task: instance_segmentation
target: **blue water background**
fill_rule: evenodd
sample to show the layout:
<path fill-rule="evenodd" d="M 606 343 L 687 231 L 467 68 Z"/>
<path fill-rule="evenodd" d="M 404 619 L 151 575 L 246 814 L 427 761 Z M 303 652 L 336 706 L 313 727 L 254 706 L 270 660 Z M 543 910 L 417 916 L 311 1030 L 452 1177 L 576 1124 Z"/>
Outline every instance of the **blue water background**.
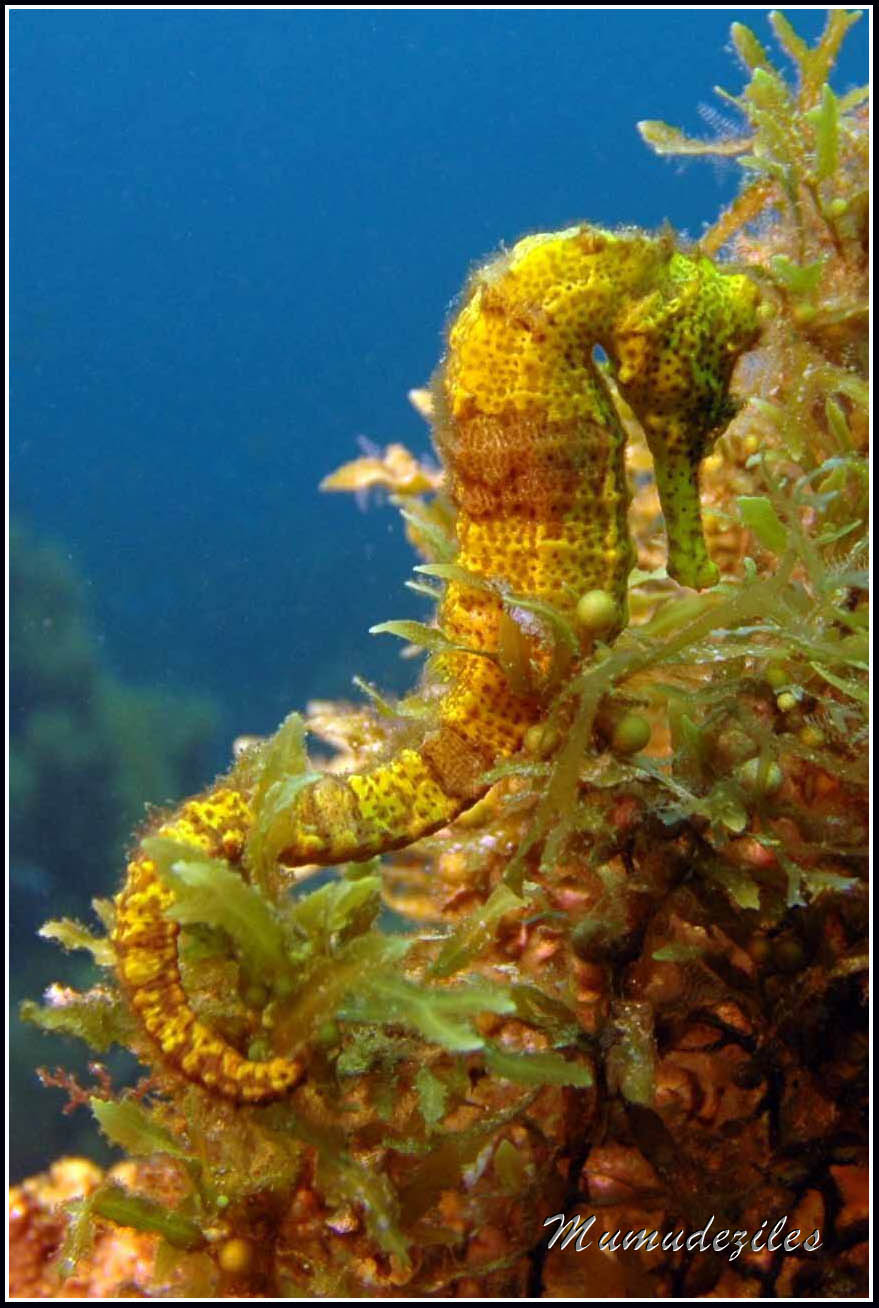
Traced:
<path fill-rule="evenodd" d="M 729 23 L 741 19 L 769 37 L 765 14 L 741 10 L 534 12 L 54 11 L 11 14 L 11 141 L 12 503 L 35 527 L 65 541 L 89 579 L 107 656 L 126 679 L 209 691 L 225 708 L 227 734 L 267 731 L 308 696 L 347 694 L 352 672 L 407 683 L 393 639 L 366 635 L 377 620 L 419 612 L 419 601 L 402 587 L 412 560 L 393 510 L 360 514 L 350 498 L 317 494 L 320 477 L 357 453 L 356 436 L 428 450 L 428 432 L 405 398 L 435 367 L 450 306 L 473 262 L 527 231 L 556 229 L 583 217 L 602 224 L 674 225 L 695 237 L 736 190 L 736 170 L 696 161 L 683 166 L 653 157 L 633 130 L 636 119 L 659 118 L 709 136 L 700 103 L 730 116 L 711 88 L 741 89 L 742 74 L 730 58 Z M 835 82 L 843 89 L 866 78 L 866 24 L 862 21 L 845 46 Z M 794 16 L 800 30 L 814 38 L 824 17 L 816 10 Z"/>
<path fill-rule="evenodd" d="M 407 389 L 426 382 L 439 359 L 449 310 L 472 264 L 525 232 L 559 228 L 578 220 L 657 227 L 666 220 L 695 238 L 737 191 L 736 166 L 659 160 L 639 140 L 635 120 L 659 118 L 706 137 L 735 116 L 711 91 L 717 83 L 736 93 L 745 81 L 728 42 L 731 21 L 744 21 L 771 44 L 765 10 L 409 11 L 33 10 L 11 12 L 11 504 L 13 513 L 62 544 L 86 579 L 91 611 L 107 665 L 123 682 L 207 693 L 221 708 L 213 769 L 224 767 L 236 734 L 267 731 L 313 696 L 348 696 L 354 672 L 403 690 L 415 676 L 392 637 L 369 637 L 367 627 L 383 619 L 424 615 L 424 602 L 402 587 L 414 560 L 394 510 L 317 492 L 321 477 L 358 453 L 357 437 L 429 451 L 428 429 L 406 401 Z M 868 29 L 863 19 L 846 40 L 833 83 L 840 92 L 866 80 Z M 815 10 L 790 13 L 800 33 L 814 41 L 825 15 Z"/>

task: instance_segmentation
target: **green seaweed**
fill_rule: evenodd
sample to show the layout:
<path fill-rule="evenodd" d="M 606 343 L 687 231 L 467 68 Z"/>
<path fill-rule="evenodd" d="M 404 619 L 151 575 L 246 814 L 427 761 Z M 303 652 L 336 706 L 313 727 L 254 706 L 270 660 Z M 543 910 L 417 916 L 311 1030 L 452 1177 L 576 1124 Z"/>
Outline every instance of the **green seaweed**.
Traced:
<path fill-rule="evenodd" d="M 140 1231 L 157 1234 L 176 1249 L 191 1250 L 207 1243 L 199 1224 L 155 1201 L 134 1195 L 117 1185 L 107 1184 L 97 1189 L 87 1202 L 91 1214 L 105 1218 L 120 1226 L 132 1227 Z"/>
<path fill-rule="evenodd" d="M 191 1156 L 178 1140 L 156 1119 L 155 1114 L 140 1104 L 131 1100 L 106 1100 L 93 1096 L 90 1100 L 91 1110 L 101 1130 L 112 1143 L 133 1156 L 149 1156 L 160 1153 L 187 1161 Z"/>

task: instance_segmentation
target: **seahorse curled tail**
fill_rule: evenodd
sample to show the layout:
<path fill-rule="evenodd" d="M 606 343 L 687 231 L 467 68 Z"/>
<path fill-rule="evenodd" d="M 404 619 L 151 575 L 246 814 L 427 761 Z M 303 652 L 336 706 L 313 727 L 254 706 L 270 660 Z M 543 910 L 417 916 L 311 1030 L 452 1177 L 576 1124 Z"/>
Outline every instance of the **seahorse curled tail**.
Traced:
<path fill-rule="evenodd" d="M 297 1057 L 279 1057 L 262 1061 L 248 1059 L 196 1015 L 184 989 L 177 952 L 179 925 L 168 915 L 175 899 L 173 891 L 160 880 L 154 860 L 141 843 L 128 862 L 124 887 L 116 900 L 116 918 L 112 934 L 119 980 L 142 1024 L 167 1060 L 188 1078 L 225 1097 L 238 1101 L 258 1103 L 282 1096 L 294 1088 L 304 1076 L 304 1063 Z M 221 781 L 204 795 L 187 801 L 151 834 L 191 851 L 192 859 L 222 858 L 234 866 L 241 858 L 252 817 L 247 799 L 234 787 Z"/>

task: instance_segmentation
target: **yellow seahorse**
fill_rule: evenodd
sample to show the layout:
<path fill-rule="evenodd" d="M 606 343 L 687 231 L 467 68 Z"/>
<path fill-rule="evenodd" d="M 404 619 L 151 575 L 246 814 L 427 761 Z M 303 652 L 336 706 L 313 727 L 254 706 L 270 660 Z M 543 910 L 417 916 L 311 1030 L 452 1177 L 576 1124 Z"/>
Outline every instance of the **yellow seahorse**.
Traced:
<path fill-rule="evenodd" d="M 485 793 L 484 774 L 500 759 L 518 752 L 528 727 L 540 721 L 546 707 L 538 693 L 512 685 L 497 656 L 505 622 L 504 593 L 546 601 L 570 615 L 583 592 L 599 591 L 610 598 L 612 617 L 603 636 L 611 640 L 626 623 L 626 581 L 635 558 L 627 526 L 628 495 L 623 463 L 625 435 L 595 351 L 604 350 L 620 392 L 642 424 L 652 452 L 668 537 L 668 573 L 686 585 L 702 588 L 717 579 L 702 534 L 698 477 L 700 461 L 733 413 L 728 388 L 734 362 L 758 337 L 758 293 L 749 278 L 676 250 L 670 238 L 582 226 L 528 237 L 472 275 L 448 334 L 448 350 L 433 382 L 435 439 L 456 513 L 458 579 L 449 580 L 439 612 L 439 625 L 456 647 L 433 661 L 445 688 L 424 738 L 368 770 L 343 776 L 324 775 L 301 787 L 276 824 L 271 843 L 286 866 L 363 859 L 409 844 L 452 820 Z M 305 1074 L 301 1056 L 259 1062 L 244 1057 L 195 1015 L 185 995 L 177 961 L 177 925 L 166 914 L 174 899 L 142 846 L 129 863 L 113 936 L 121 981 L 147 1029 L 169 1061 L 187 1076 L 230 1098 L 257 1103 L 286 1094 Z M 250 799 L 227 778 L 180 808 L 157 832 L 205 854 L 239 863 L 252 819 Z M 459 580 L 464 574 L 494 583 L 489 588 Z"/>

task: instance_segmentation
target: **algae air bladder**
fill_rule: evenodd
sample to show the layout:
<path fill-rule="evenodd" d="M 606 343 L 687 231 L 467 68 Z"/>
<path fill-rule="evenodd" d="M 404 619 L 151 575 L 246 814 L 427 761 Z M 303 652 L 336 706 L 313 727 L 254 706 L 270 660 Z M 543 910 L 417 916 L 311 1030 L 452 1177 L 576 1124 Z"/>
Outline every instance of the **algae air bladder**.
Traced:
<path fill-rule="evenodd" d="M 216 1094 L 254 1104 L 285 1095 L 306 1075 L 307 1048 L 282 1049 L 263 1059 L 247 1057 L 197 1016 L 186 994 L 178 962 L 173 863 L 211 864 L 215 876 L 252 878 L 257 864 L 332 864 L 371 857 L 409 844 L 455 819 L 486 791 L 486 771 L 521 750 L 527 731 L 540 726 L 564 670 L 588 659 L 596 636 L 611 642 L 626 624 L 626 587 L 635 556 L 627 525 L 628 494 L 624 472 L 625 433 L 603 370 L 592 355 L 598 346 L 605 352 L 616 387 L 643 427 L 651 451 L 668 534 L 668 572 L 684 585 L 702 589 L 717 580 L 701 531 L 699 464 L 733 414 L 728 388 L 734 363 L 758 335 L 758 292 L 749 278 L 677 250 L 671 238 L 582 226 L 528 237 L 475 273 L 467 286 L 433 385 L 434 438 L 455 512 L 456 556 L 430 569 L 446 583 L 438 614 L 438 650 L 426 674 L 436 691 L 431 713 L 389 757 L 348 776 L 299 772 L 285 776 L 258 761 L 239 766 L 145 835 L 130 859 L 112 936 L 120 979 L 142 1024 L 171 1066 Z M 560 660 L 537 623 L 522 620 L 543 605 L 579 634 L 579 643 Z"/>

